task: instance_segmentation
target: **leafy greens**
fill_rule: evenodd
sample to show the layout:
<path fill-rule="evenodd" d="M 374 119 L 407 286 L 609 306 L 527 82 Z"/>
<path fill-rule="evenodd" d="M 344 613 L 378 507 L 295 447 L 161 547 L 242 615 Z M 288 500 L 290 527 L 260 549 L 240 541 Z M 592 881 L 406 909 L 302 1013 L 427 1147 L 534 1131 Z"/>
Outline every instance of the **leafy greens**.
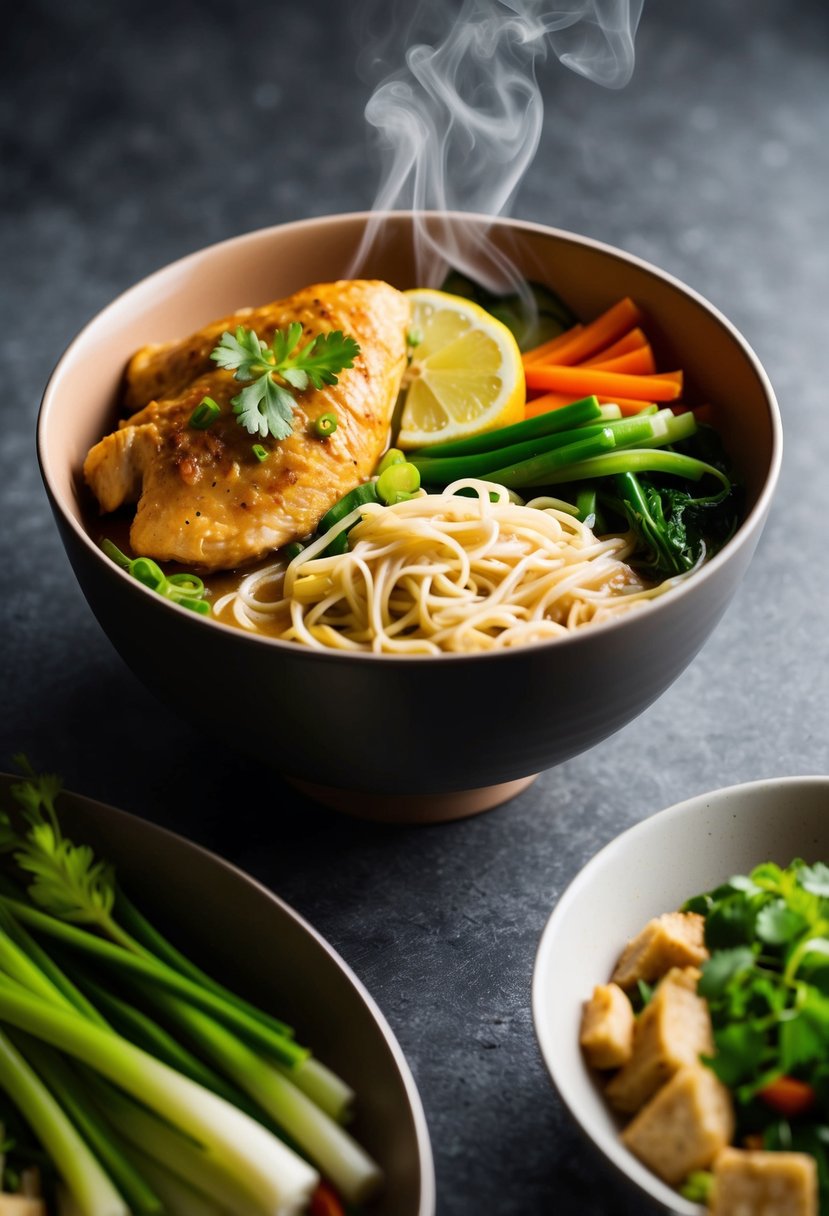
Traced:
<path fill-rule="evenodd" d="M 684 909 L 705 916 L 705 939 L 711 956 L 703 965 L 698 990 L 710 1006 L 716 1052 L 704 1061 L 731 1091 L 735 1101 L 738 1142 L 750 1137 L 767 1149 L 794 1149 L 812 1154 L 817 1159 L 822 1214 L 829 1213 L 829 866 L 821 862 L 809 865 L 798 858 L 785 868 L 768 862 L 686 902 Z"/>

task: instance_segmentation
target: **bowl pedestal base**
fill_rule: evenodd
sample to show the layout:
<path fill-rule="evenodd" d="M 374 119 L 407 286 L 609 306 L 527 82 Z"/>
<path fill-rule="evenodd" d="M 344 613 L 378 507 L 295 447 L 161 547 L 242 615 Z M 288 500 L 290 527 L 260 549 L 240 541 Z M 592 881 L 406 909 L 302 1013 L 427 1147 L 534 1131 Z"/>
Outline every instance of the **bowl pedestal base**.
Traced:
<path fill-rule="evenodd" d="M 286 777 L 289 784 L 311 799 L 332 809 L 355 817 L 381 822 L 405 824 L 425 824 L 443 822 L 469 817 L 498 807 L 520 794 L 536 780 L 539 774 L 533 774 L 516 780 L 484 787 L 441 794 L 369 793 L 335 788 Z"/>

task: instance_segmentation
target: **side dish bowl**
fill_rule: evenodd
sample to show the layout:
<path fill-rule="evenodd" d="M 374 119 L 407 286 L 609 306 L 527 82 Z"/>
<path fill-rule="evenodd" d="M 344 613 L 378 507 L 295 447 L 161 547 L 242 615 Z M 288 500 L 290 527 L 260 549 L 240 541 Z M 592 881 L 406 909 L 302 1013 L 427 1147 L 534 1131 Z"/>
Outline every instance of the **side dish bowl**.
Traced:
<path fill-rule="evenodd" d="M 60 802 L 62 826 L 114 865 L 122 882 L 169 939 L 223 983 L 265 1009 L 273 1009 L 299 1029 L 321 1059 L 354 1087 L 358 1095 L 357 1117 L 350 1129 L 384 1169 L 385 1187 L 371 1206 L 372 1216 L 434 1216 L 436 1200 L 431 1144 L 419 1095 L 399 1043 L 370 995 L 333 948 L 306 922 L 278 897 L 224 860 L 181 837 L 134 816 L 71 793 L 63 793 Z M 0 773 L 0 795 L 7 804 L 10 784 L 19 779 Z"/>
<path fill-rule="evenodd" d="M 421 215 L 421 223 L 482 231 L 526 276 L 553 286 L 578 316 L 592 317 L 626 294 L 645 310 L 654 347 L 684 369 L 698 400 L 715 402 L 718 428 L 746 489 L 746 514 L 741 527 L 724 549 L 691 578 L 643 610 L 534 646 L 482 654 L 396 657 L 316 651 L 212 622 L 162 600 L 114 565 L 99 549 L 80 469 L 89 447 L 116 424 L 118 392 L 127 358 L 141 345 L 182 336 L 239 307 L 267 302 L 310 284 L 348 276 L 370 216 L 360 214 L 325 217 L 262 230 L 202 250 L 155 273 L 122 295 L 88 324 L 63 355 L 46 389 L 39 418 L 38 449 L 42 474 L 66 551 L 89 604 L 118 652 L 141 680 L 176 711 L 205 728 L 204 704 L 246 705 L 245 746 L 320 799 L 354 813 L 407 821 L 459 817 L 505 801 L 536 775 L 599 742 L 634 718 L 669 686 L 702 646 L 729 603 L 753 555 L 776 487 L 781 459 L 781 426 L 773 391 L 757 358 L 731 324 L 700 296 L 667 274 L 623 252 L 588 239 L 534 224 L 468 215 Z M 415 286 L 412 213 L 385 215 L 360 275 L 385 279 L 401 289 Z"/>
<path fill-rule="evenodd" d="M 582 1006 L 597 984 L 606 983 L 625 944 L 639 932 L 650 918 L 679 908 L 685 900 L 769 859 L 785 866 L 797 856 L 811 862 L 829 859 L 829 776 L 803 776 L 756 781 L 700 795 L 650 817 L 616 838 L 592 859 L 561 896 L 543 932 L 536 957 L 532 996 L 533 1018 L 542 1057 L 560 1097 L 581 1129 L 611 1164 L 645 1196 L 680 1216 L 702 1216 L 703 1209 L 681 1197 L 634 1157 L 620 1141 L 621 1126 L 611 1112 L 578 1044 Z"/>

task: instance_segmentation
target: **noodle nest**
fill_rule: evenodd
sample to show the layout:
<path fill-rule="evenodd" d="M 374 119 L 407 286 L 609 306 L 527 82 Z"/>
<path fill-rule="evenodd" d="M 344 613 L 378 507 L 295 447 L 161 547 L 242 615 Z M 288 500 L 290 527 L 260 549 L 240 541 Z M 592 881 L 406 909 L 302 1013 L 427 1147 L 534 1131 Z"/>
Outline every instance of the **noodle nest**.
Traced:
<path fill-rule="evenodd" d="M 647 587 L 625 560 L 635 548 L 632 534 L 599 537 L 554 499 L 538 498 L 524 504 L 514 502 L 504 487 L 473 479 L 455 482 L 440 494 L 424 494 L 391 506 L 370 503 L 359 507 L 289 562 L 280 559 L 247 575 L 236 589 L 215 604 L 216 615 L 247 629 L 316 648 L 401 655 L 480 652 L 523 645 L 560 636 L 641 605 L 667 586 Z M 334 536 L 349 528 L 349 550 L 339 555 L 322 555 Z"/>

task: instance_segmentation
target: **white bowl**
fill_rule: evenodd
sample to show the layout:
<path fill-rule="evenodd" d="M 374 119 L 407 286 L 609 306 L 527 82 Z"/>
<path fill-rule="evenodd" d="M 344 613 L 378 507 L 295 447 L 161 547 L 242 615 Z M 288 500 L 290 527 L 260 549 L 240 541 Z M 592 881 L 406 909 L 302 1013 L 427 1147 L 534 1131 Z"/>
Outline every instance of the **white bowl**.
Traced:
<path fill-rule="evenodd" d="M 684 1199 L 641 1164 L 618 1138 L 621 1126 L 608 1107 L 593 1074 L 585 1064 L 578 1041 L 582 1005 L 596 984 L 606 982 L 624 945 L 655 915 L 678 908 L 686 899 L 768 859 L 784 864 L 799 856 L 811 862 L 829 859 L 829 776 L 806 776 L 765 780 L 725 788 L 687 800 L 649 818 L 619 836 L 593 858 L 564 892 L 542 933 L 534 969 L 532 999 L 534 1025 L 543 1059 L 562 1101 L 586 1135 L 628 1181 L 669 1210 L 685 1216 L 699 1216 L 704 1209 Z"/>

